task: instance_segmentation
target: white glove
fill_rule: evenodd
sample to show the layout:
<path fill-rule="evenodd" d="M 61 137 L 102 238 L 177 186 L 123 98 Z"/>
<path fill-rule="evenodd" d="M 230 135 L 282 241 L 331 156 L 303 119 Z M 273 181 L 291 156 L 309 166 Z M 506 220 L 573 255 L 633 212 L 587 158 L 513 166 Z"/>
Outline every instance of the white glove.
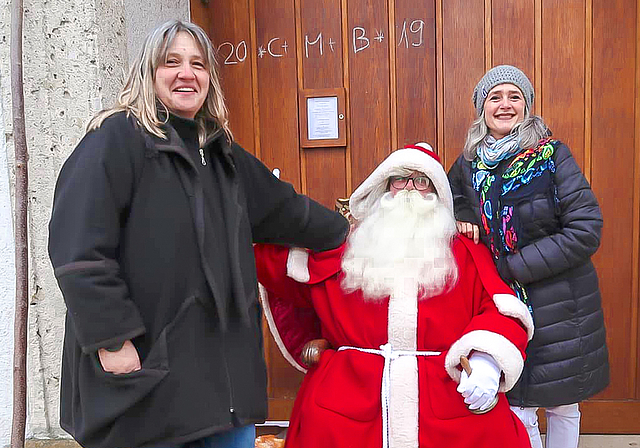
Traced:
<path fill-rule="evenodd" d="M 461 373 L 461 379 L 457 391 L 465 398 L 464 402 L 468 405 L 469 409 L 476 410 L 486 410 L 492 403 L 498 391 L 501 374 L 501 370 L 493 357 L 487 353 L 481 352 L 475 352 L 470 356 L 469 361 L 472 371 L 470 376 L 463 370 Z"/>

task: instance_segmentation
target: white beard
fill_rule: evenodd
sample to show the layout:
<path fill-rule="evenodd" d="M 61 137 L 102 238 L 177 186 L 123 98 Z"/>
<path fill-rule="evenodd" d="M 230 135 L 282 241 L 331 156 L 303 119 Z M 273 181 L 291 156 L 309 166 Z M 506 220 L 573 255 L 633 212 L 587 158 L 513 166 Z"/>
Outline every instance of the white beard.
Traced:
<path fill-rule="evenodd" d="M 453 238 L 456 233 L 455 221 L 449 210 L 441 203 L 435 194 L 430 194 L 425 198 L 416 190 L 402 190 L 393 197 L 390 192 L 384 194 L 371 212 L 365 217 L 349 237 L 347 248 L 342 261 L 342 269 L 346 273 L 341 285 L 345 291 L 350 292 L 361 289 L 367 300 L 380 300 L 400 290 L 422 291 L 421 297 L 426 298 L 442 293 L 449 287 L 453 286 L 457 280 L 458 270 L 451 248 Z"/>

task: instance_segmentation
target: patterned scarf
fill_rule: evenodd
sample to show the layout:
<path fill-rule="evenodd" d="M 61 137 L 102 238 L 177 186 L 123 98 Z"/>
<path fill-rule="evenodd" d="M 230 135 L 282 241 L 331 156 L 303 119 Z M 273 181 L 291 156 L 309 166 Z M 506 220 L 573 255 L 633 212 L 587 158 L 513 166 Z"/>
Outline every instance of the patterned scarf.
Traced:
<path fill-rule="evenodd" d="M 504 159 L 521 151 L 518 139 L 516 134 L 510 134 L 498 140 L 489 133 L 478 146 L 476 151 L 477 155 L 488 169 L 493 169 Z"/>
<path fill-rule="evenodd" d="M 546 171 L 555 172 L 556 168 L 553 158 L 555 150 L 555 141 L 547 138 L 540 141 L 537 147 L 522 151 L 510 161 L 501 173 L 495 171 L 487 166 L 478 149 L 478 157 L 472 161 L 472 179 L 473 187 L 479 194 L 481 225 L 489 241 L 489 248 L 496 262 L 500 258 L 518 252 L 520 241 L 518 234 L 521 230 L 518 224 L 519 218 L 513 205 L 503 205 L 503 197 L 533 182 Z M 522 302 L 532 311 L 527 292 L 523 285 L 515 279 L 510 285 Z M 503 150 L 493 168 L 503 159 L 510 154 Z M 554 203 L 558 204 L 557 191 L 554 184 Z M 497 143 L 509 138 L 505 137 Z"/>

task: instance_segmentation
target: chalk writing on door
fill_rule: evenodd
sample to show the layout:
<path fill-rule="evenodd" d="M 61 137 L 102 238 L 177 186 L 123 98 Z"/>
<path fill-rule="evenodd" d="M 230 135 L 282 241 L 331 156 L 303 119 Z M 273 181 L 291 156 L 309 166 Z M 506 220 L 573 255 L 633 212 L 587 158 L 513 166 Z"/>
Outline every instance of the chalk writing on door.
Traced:
<path fill-rule="evenodd" d="M 396 28 L 397 46 L 409 49 L 423 47 L 425 43 L 425 20 L 419 19 L 404 19 Z M 384 28 L 372 28 L 368 29 L 363 26 L 354 26 L 351 31 L 349 44 L 354 55 L 358 54 L 376 45 L 384 44 L 387 38 Z M 318 33 L 304 34 L 304 58 L 324 57 L 328 54 L 335 53 L 338 41 L 334 40 L 334 36 L 327 36 L 320 30 Z M 243 40 L 236 44 L 227 40 L 218 46 L 218 53 L 224 65 L 236 65 L 245 62 L 248 52 L 246 40 Z M 271 36 L 268 40 L 258 45 L 256 51 L 258 58 L 273 58 L 277 59 L 289 56 L 289 44 L 286 39 L 276 36 Z M 295 56 L 294 51 L 290 56 Z"/>

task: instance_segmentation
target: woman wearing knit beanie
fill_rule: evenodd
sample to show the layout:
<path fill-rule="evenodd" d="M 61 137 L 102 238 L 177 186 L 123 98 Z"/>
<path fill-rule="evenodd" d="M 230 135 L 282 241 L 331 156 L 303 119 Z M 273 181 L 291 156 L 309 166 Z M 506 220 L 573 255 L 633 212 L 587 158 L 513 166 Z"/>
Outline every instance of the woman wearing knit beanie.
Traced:
<path fill-rule="evenodd" d="M 536 332 L 527 349 L 527 358 L 522 375 L 508 396 L 512 409 L 527 427 L 533 448 L 542 448 L 536 412 L 539 407 L 545 408 L 547 421 L 546 448 L 576 448 L 578 444 L 580 419 L 578 403 L 603 390 L 609 384 L 609 368 L 603 315 L 597 275 L 590 258 L 599 247 L 602 224 L 602 217 L 596 198 L 566 145 L 554 138 L 541 117 L 530 115 L 534 99 L 533 86 L 524 73 L 516 67 L 504 65 L 490 69 L 474 89 L 472 99 L 478 117 L 470 126 L 463 151 L 449 172 L 458 229 L 463 234 L 489 247 L 500 274 L 532 312 Z"/>

